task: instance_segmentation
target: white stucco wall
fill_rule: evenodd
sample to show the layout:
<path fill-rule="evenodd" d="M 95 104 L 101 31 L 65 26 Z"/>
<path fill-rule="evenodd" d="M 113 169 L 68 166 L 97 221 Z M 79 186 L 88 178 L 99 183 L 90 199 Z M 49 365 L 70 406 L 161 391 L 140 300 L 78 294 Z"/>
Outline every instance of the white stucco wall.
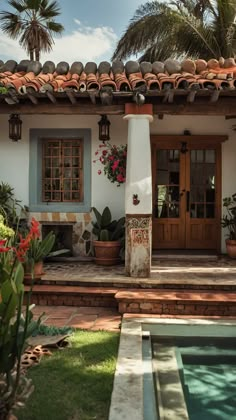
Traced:
<path fill-rule="evenodd" d="M 91 159 L 95 160 L 95 152 L 100 144 L 98 140 L 98 127 L 97 123 L 101 116 L 52 116 L 35 115 L 33 116 L 22 116 L 22 140 L 17 143 L 11 142 L 8 137 L 8 121 L 9 115 L 0 115 L 1 130 L 0 135 L 0 181 L 5 181 L 15 188 L 16 195 L 24 204 L 28 205 L 29 136 L 29 128 L 91 128 L 92 132 L 92 154 Z M 236 132 L 231 129 L 234 120 L 227 120 L 223 117 L 189 116 L 164 116 L 164 120 L 160 120 L 156 117 L 150 127 L 151 134 L 182 134 L 185 129 L 189 130 L 192 134 L 229 135 L 229 140 L 223 144 L 222 151 L 222 171 L 223 175 L 222 184 L 222 197 L 226 196 L 236 192 Z M 125 186 L 116 187 L 116 185 L 110 183 L 105 176 L 97 174 L 98 169 L 103 169 L 103 166 L 98 164 L 92 164 L 92 205 L 101 210 L 107 204 L 111 209 L 114 217 L 124 214 L 124 200 Z M 124 144 L 127 142 L 128 124 L 121 116 L 110 116 L 111 126 L 110 131 L 112 144 Z M 221 238 L 223 244 L 224 237 Z"/>

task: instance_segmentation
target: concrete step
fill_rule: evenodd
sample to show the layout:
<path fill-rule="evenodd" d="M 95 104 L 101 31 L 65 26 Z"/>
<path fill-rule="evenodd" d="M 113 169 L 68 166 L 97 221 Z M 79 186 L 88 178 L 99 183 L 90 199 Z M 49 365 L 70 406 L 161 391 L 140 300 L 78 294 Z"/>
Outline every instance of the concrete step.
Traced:
<path fill-rule="evenodd" d="M 223 292 L 219 291 L 209 292 L 202 290 L 195 291 L 191 290 L 183 290 L 185 291 L 173 290 L 169 291 L 164 289 L 150 291 L 146 290 L 141 291 L 138 289 L 132 289 L 125 291 L 118 291 L 115 296 L 115 297 L 118 302 L 118 310 L 121 314 L 128 313 L 139 313 L 165 315 L 188 315 L 211 316 L 236 316 L 236 293 L 230 292 Z"/>
<path fill-rule="evenodd" d="M 114 288 L 108 288 L 88 287 L 57 285 L 39 285 L 37 284 L 33 286 L 33 290 L 31 298 L 31 303 L 34 303 L 38 305 L 52 305 L 59 306 L 63 305 L 68 306 L 88 306 L 117 308 L 117 302 L 115 298 L 115 294 L 117 293 L 118 289 Z M 27 296 L 30 290 L 30 286 L 25 286 L 25 295 Z"/>

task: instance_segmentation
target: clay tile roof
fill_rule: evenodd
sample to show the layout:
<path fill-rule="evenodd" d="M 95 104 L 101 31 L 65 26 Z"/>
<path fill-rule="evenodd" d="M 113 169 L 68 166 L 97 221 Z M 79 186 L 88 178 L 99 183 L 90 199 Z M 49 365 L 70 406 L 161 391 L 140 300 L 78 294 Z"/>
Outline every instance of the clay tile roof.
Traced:
<path fill-rule="evenodd" d="M 163 63 L 157 61 L 153 63 L 145 62 L 139 63 L 135 61 L 129 61 L 125 64 L 119 60 L 111 63 L 103 61 L 98 65 L 92 61 L 84 65 L 80 62 L 75 62 L 71 65 L 62 61 L 56 65 L 51 61 L 47 61 L 43 64 L 26 60 L 17 63 L 13 60 L 9 60 L 5 63 L 0 62 L 0 95 L 6 95 L 8 104 L 15 103 L 20 96 L 39 94 L 53 95 L 57 93 L 73 93 L 86 92 L 91 95 L 95 92 L 109 91 L 118 95 L 127 92 L 149 92 L 159 95 L 162 91 L 175 90 L 197 91 L 204 90 L 236 90 L 236 64 L 233 58 L 225 59 L 221 58 L 217 60 L 213 59 L 207 62 L 201 59 L 194 60 L 186 59 L 181 62 L 169 58 Z"/>

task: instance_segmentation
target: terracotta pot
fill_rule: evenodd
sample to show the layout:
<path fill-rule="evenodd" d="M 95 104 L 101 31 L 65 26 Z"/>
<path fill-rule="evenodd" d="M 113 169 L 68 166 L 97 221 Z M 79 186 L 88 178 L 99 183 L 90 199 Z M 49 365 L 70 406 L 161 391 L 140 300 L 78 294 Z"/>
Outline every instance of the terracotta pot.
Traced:
<path fill-rule="evenodd" d="M 114 265 L 119 263 L 120 261 L 119 254 L 121 246 L 120 242 L 118 241 L 93 241 L 93 245 L 95 250 L 95 263 L 99 265 Z"/>
<path fill-rule="evenodd" d="M 41 279 L 41 277 L 44 273 L 43 272 L 43 261 L 39 261 L 34 264 L 34 280 Z M 24 284 L 31 284 L 32 282 L 31 266 L 27 266 L 26 264 L 25 268 L 24 279 Z"/>
<path fill-rule="evenodd" d="M 236 258 L 236 240 L 232 240 L 228 239 L 226 241 L 226 247 L 228 255 L 232 258 Z"/>

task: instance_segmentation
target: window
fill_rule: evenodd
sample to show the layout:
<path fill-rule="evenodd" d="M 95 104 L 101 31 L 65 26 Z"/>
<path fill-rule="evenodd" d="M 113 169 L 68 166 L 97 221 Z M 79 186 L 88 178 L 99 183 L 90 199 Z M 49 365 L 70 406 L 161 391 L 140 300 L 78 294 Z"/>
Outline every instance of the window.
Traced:
<path fill-rule="evenodd" d="M 73 128 L 42 128 L 38 129 L 30 129 L 30 145 L 29 168 L 29 208 L 31 212 L 61 212 L 82 213 L 89 212 L 91 208 L 91 129 Z"/>
<path fill-rule="evenodd" d="M 45 139 L 42 143 L 43 150 L 42 151 L 42 202 L 79 202 L 83 201 L 83 141 L 80 139 Z"/>

